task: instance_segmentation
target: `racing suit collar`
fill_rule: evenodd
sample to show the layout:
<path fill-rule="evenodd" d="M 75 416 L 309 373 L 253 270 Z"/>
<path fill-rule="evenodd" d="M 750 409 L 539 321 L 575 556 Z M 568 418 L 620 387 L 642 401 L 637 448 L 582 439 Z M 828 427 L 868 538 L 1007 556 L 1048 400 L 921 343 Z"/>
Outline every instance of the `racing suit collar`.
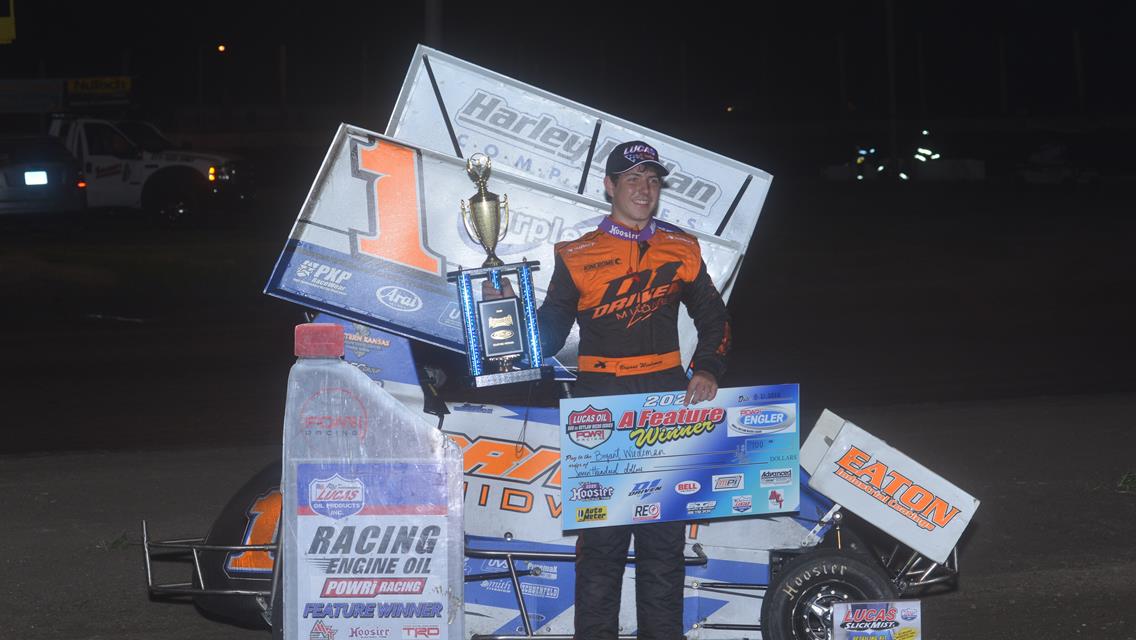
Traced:
<path fill-rule="evenodd" d="M 602 220 L 597 228 L 619 239 L 639 241 L 647 241 L 655 234 L 656 226 L 654 219 L 650 220 L 643 228 L 638 230 L 629 228 L 614 221 L 610 215 Z"/>

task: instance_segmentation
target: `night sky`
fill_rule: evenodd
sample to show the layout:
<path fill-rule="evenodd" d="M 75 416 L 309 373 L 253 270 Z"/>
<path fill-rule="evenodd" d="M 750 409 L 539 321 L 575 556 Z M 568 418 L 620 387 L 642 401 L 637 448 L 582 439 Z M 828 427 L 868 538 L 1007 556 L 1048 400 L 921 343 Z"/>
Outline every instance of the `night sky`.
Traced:
<path fill-rule="evenodd" d="M 204 77 L 200 100 L 207 105 L 259 104 L 318 105 L 374 105 L 385 119 L 417 43 L 423 43 L 592 106 L 657 128 L 685 120 L 784 121 L 885 118 L 889 116 L 887 3 L 882 0 L 834 3 L 763 3 L 699 2 L 667 6 L 641 3 L 437 2 L 435 28 L 428 29 L 426 2 L 303 2 L 85 3 L 16 0 L 17 41 L 0 49 L 0 64 L 6 77 L 73 77 L 128 74 L 134 77 L 136 105 L 145 111 L 198 102 L 198 67 Z M 1134 57 L 1128 42 L 1136 11 L 1109 3 L 1016 3 L 893 3 L 897 116 L 910 118 L 1025 117 L 1076 115 L 1120 116 L 1136 112 L 1136 91 L 1129 80 Z M 281 44 L 286 54 L 286 96 L 281 96 L 280 66 Z M 214 51 L 217 43 L 228 45 L 225 55 Z"/>

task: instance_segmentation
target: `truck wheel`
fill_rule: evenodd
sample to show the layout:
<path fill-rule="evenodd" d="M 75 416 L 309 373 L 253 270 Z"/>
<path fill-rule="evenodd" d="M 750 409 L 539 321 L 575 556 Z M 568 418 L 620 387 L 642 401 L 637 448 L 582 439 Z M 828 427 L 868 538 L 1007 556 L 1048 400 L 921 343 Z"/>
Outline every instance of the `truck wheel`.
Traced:
<path fill-rule="evenodd" d="M 871 563 L 862 555 L 841 553 L 833 550 L 818 550 L 800 556 L 787 564 L 766 591 L 761 610 L 761 626 L 763 638 L 767 640 L 828 640 L 833 637 L 832 607 L 837 602 L 891 600 L 897 596 L 894 586 L 881 569 Z"/>

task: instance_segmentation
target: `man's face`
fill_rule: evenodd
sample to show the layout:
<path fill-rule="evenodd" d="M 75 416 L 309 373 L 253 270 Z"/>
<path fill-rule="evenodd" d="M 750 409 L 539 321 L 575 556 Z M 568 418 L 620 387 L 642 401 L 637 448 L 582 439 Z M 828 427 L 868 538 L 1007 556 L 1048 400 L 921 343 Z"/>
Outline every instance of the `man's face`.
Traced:
<path fill-rule="evenodd" d="M 614 177 L 606 176 L 604 182 L 607 193 L 612 200 L 612 216 L 615 221 L 629 227 L 642 228 L 650 219 L 657 208 L 662 182 L 655 167 L 643 164 Z"/>

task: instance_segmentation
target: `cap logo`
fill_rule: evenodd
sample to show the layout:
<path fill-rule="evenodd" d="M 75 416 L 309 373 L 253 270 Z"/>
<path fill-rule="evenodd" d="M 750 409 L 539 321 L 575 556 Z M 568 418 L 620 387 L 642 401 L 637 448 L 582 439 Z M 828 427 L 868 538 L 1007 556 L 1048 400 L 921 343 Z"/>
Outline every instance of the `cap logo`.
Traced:
<path fill-rule="evenodd" d="M 658 155 L 656 150 L 651 146 L 644 144 L 636 144 L 628 146 L 622 153 L 625 159 L 633 164 L 637 164 L 642 162 L 651 161 L 658 162 Z"/>

